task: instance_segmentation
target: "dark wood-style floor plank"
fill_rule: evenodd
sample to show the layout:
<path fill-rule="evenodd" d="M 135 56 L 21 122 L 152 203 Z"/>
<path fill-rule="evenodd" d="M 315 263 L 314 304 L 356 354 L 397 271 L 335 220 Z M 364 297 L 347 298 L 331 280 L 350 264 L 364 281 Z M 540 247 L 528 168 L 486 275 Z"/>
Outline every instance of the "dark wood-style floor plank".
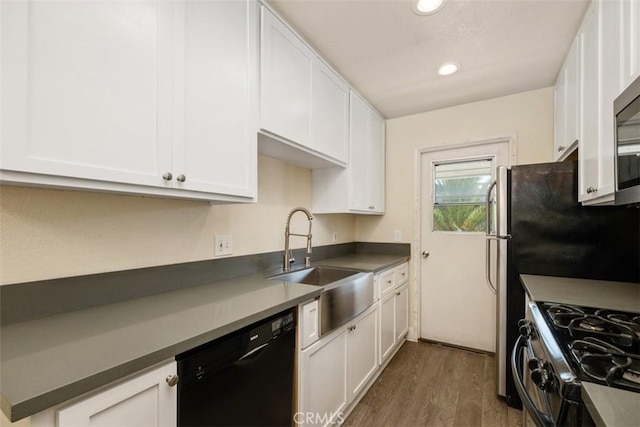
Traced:
<path fill-rule="evenodd" d="M 521 427 L 522 412 L 509 407 L 495 395 L 495 360 L 492 356 L 433 344 L 406 342 L 360 402 L 344 422 L 345 427 L 424 426 L 445 427 L 478 426 Z"/>

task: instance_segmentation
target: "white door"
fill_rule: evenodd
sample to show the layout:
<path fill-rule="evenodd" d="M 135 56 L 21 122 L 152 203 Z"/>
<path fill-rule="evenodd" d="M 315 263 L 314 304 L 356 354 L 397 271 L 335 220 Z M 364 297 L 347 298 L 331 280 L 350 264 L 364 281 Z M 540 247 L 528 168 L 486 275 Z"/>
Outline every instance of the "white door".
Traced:
<path fill-rule="evenodd" d="M 435 151 L 424 152 L 421 156 L 421 253 L 420 288 L 421 338 L 491 352 L 495 352 L 495 296 L 485 283 L 485 217 L 484 210 L 486 190 L 495 174 L 495 166 L 509 164 L 509 142 L 505 140 Z"/>

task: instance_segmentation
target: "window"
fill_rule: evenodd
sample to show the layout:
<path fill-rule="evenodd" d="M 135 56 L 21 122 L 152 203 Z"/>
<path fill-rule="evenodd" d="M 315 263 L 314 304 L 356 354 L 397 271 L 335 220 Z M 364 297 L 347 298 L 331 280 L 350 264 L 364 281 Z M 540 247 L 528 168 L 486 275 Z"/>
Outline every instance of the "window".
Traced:
<path fill-rule="evenodd" d="M 474 232 L 484 232 L 486 227 L 486 192 L 492 180 L 493 162 L 492 158 L 461 161 L 442 162 L 434 163 L 433 180 L 433 231 Z"/>

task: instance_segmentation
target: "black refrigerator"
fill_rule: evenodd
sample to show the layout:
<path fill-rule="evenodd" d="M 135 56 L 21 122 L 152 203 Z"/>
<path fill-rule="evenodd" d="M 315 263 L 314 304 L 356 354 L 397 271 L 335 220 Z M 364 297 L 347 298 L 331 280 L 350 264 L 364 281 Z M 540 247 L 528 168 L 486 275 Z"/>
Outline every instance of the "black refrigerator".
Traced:
<path fill-rule="evenodd" d="M 491 185 L 487 201 L 490 207 L 487 211 L 489 225 L 487 240 L 487 280 L 496 293 L 496 347 L 497 391 L 511 407 L 522 407 L 515 388 L 509 364 L 510 352 L 519 334 L 517 322 L 524 317 L 525 294 L 519 279 L 519 274 L 530 274 L 640 283 L 640 211 L 639 207 L 611 206 L 583 206 L 577 201 L 578 185 L 577 162 L 570 161 L 497 168 L 495 183 Z"/>

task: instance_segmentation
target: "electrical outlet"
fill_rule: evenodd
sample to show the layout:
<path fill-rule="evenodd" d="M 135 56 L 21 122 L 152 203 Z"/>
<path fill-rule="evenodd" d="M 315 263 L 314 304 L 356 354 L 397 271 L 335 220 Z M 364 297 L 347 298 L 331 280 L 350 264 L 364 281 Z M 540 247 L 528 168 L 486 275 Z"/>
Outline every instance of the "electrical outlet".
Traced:
<path fill-rule="evenodd" d="M 401 230 L 395 230 L 393 236 L 395 242 L 398 242 L 402 240 L 402 235 Z"/>
<path fill-rule="evenodd" d="M 214 239 L 215 245 L 214 252 L 214 256 L 218 257 L 223 256 L 227 256 L 232 254 L 232 237 L 229 235 L 215 235 Z"/>
<path fill-rule="evenodd" d="M 337 242 L 338 238 L 338 233 L 334 231 L 332 234 L 332 242 L 335 243 Z"/>

